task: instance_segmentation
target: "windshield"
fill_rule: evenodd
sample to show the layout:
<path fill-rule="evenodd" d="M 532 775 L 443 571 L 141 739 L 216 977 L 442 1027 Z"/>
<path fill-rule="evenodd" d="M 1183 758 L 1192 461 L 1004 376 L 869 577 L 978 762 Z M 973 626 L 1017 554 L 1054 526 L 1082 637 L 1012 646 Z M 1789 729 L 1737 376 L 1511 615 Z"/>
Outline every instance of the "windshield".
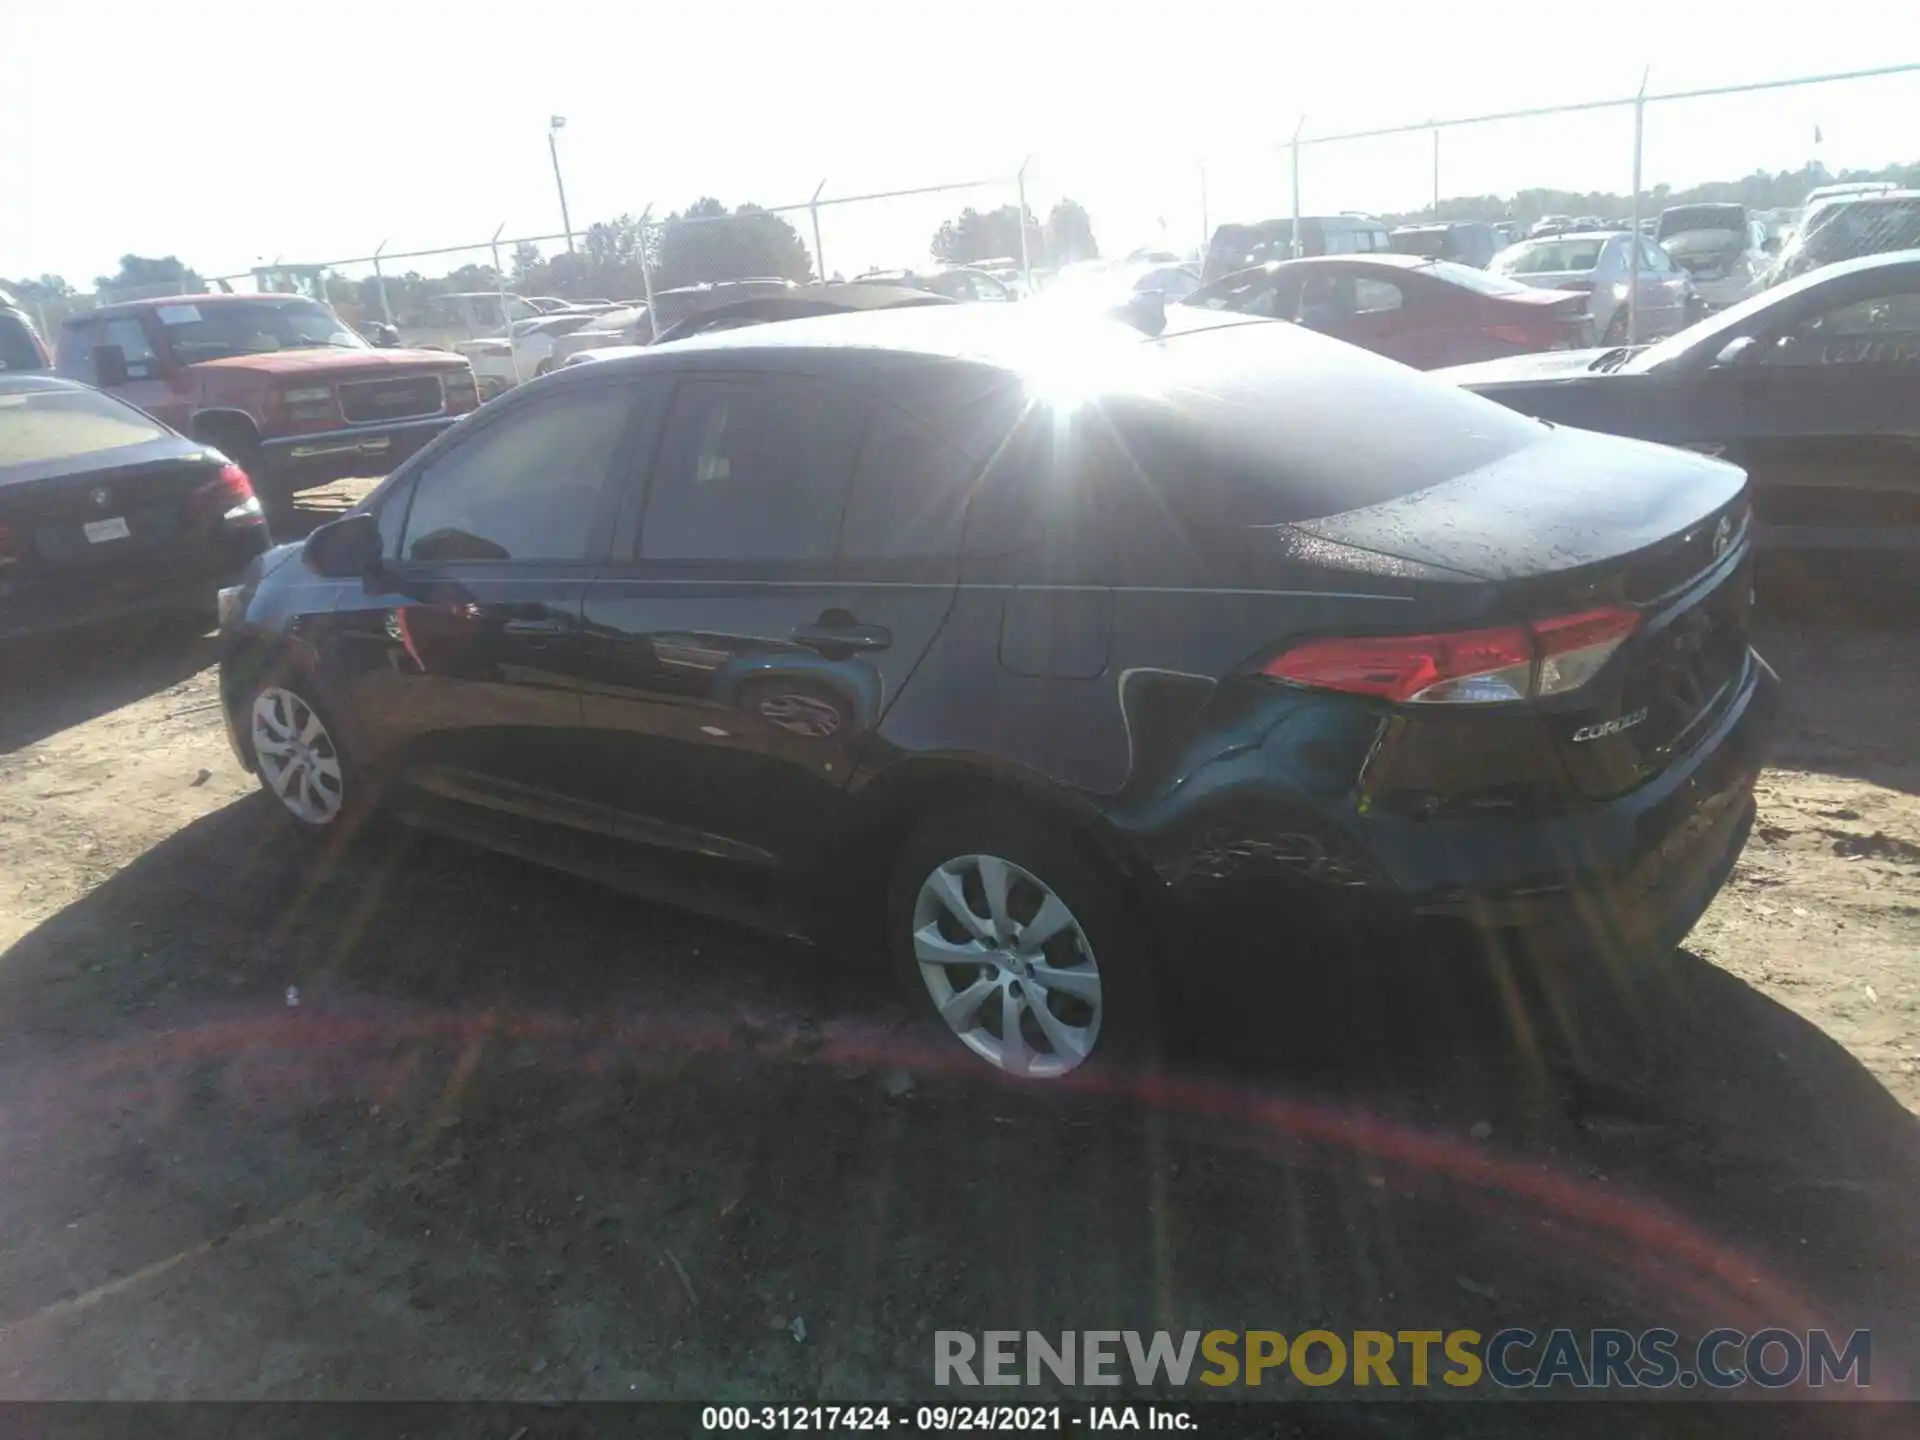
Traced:
<path fill-rule="evenodd" d="M 13 468 L 144 444 L 162 437 L 168 432 L 140 411 L 91 389 L 0 391 L 0 475 Z"/>
<path fill-rule="evenodd" d="M 1496 273 L 1512 275 L 1589 272 L 1597 268 L 1609 237 L 1599 236 L 1559 237 L 1526 241 L 1495 256 L 1489 267 Z"/>
<path fill-rule="evenodd" d="M 334 348 L 360 350 L 371 348 L 327 307 L 309 299 L 263 300 L 256 301 L 164 304 L 154 307 L 169 349 L 181 363 L 190 363 L 290 350 Z"/>

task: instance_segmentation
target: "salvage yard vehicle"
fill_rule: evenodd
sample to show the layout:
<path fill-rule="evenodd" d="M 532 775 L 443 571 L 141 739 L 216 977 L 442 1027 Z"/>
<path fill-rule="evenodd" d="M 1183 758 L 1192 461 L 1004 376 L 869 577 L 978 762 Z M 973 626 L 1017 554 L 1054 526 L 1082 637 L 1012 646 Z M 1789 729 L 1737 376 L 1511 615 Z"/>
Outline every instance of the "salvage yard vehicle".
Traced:
<path fill-rule="evenodd" d="M 183 437 L 135 407 L 87 386 L 50 375 L 0 374 L 0 640 L 175 610 L 210 614 L 218 586 L 267 549 L 268 537 L 261 506 L 246 476 L 227 456 Z"/>
<path fill-rule="evenodd" d="M 1292 321 L 1423 370 L 1528 352 L 1580 348 L 1592 342 L 1588 294 L 1537 288 L 1462 265 L 1393 254 L 1276 262 L 1224 278 L 1189 295 L 1186 305 Z"/>
<path fill-rule="evenodd" d="M 1745 839 L 1778 683 L 1747 642 L 1750 569 L 1745 476 L 1717 459 L 1545 425 L 1303 328 L 1173 306 L 1152 338 L 1118 320 L 1030 306 L 946 305 L 833 315 L 707 334 L 532 381 L 414 458 L 344 517 L 265 557 L 222 600 L 221 699 L 232 745 L 287 825 L 319 842 L 346 836 L 381 803 L 408 820 L 688 906 L 885 957 L 932 1032 L 1009 1076 L 1046 1080 L 1151 1049 L 1163 985 L 1204 986 L 1218 976 L 1162 961 L 1190 925 L 1244 913 L 1264 948 L 1327 916 L 1584 933 L 1616 961 L 1672 945 L 1718 891 Z"/>
<path fill-rule="evenodd" d="M 1857 563 L 1875 552 L 1902 566 L 1920 551 L 1920 249 L 1834 264 L 1759 294 L 1654 346 L 1518 358 L 1440 372 L 1446 378 L 1529 415 L 1560 423 L 1722 454 L 1751 475 L 1760 547 L 1849 553 Z"/>
<path fill-rule="evenodd" d="M 1595 335 L 1609 346 L 1628 339 L 1630 276 L 1633 237 L 1624 231 L 1570 231 L 1524 241 L 1496 255 L 1488 267 L 1491 273 L 1543 288 L 1587 293 Z M 1690 323 L 1695 305 L 1690 277 L 1655 243 L 1640 239 L 1638 298 L 1640 333 L 1647 338 L 1668 335 Z"/>
<path fill-rule="evenodd" d="M 1745 206 L 1733 202 L 1668 207 L 1659 217 L 1653 238 L 1679 268 L 1687 271 L 1705 308 L 1720 309 L 1739 301 L 1763 284 L 1779 245 L 1770 241 L 1764 226 L 1749 216 Z"/>
<path fill-rule="evenodd" d="M 247 472 L 262 500 L 276 504 L 298 491 L 347 476 L 381 473 L 479 405 L 476 382 L 468 361 L 448 353 L 372 348 L 328 307 L 308 298 L 282 295 L 199 295 L 120 303 L 72 315 L 62 323 L 57 352 L 57 372 L 113 393 L 204 445 L 216 446 Z"/>
<path fill-rule="evenodd" d="M 1382 222 L 1367 216 L 1346 214 L 1335 216 L 1307 216 L 1270 219 L 1251 224 L 1222 224 L 1211 237 L 1201 270 L 1202 283 L 1208 283 L 1233 273 L 1272 261 L 1314 256 L 1383 253 L 1392 250 L 1388 230 Z"/>
<path fill-rule="evenodd" d="M 660 334 L 681 321 L 704 310 L 751 298 L 794 295 L 804 289 L 796 281 L 772 277 L 706 283 L 658 291 L 652 301 Z M 656 318 L 643 303 L 603 312 L 572 333 L 555 338 L 548 357 L 548 370 L 567 364 L 570 357 L 585 350 L 613 347 L 645 346 L 654 342 Z"/>
<path fill-rule="evenodd" d="M 1829 198 L 1809 208 L 1767 279 L 1771 284 L 1793 279 L 1835 262 L 1920 248 L 1920 191 L 1887 189 L 1882 191 Z"/>
<path fill-rule="evenodd" d="M 1390 231 L 1389 240 L 1393 252 L 1438 260 L 1445 260 L 1476 268 L 1484 269 L 1493 256 L 1513 242 L 1505 238 L 1493 225 L 1481 222 L 1448 222 L 1403 226 Z"/>

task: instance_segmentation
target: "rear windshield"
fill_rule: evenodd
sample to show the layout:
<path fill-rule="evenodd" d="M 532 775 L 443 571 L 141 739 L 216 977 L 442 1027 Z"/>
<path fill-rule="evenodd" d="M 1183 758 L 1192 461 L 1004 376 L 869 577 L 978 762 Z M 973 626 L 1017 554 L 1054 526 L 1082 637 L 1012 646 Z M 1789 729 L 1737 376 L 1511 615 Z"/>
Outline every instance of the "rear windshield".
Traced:
<path fill-rule="evenodd" d="M 36 390 L 0 392 L 0 472 L 56 459 L 146 444 L 168 433 L 139 411 L 92 390 Z"/>
<path fill-rule="evenodd" d="M 1542 424 L 1455 386 L 1441 383 L 1362 351 L 1278 322 L 1246 322 L 1190 333 L 1143 349 L 1142 380 L 1107 395 L 1099 404 L 1145 475 L 1166 489 L 1167 503 L 1202 525 L 1240 527 L 1315 519 L 1399 498 L 1493 463 L 1542 437 Z"/>
<path fill-rule="evenodd" d="M 1393 231 L 1389 237 L 1390 249 L 1396 253 L 1434 258 L 1438 258 L 1447 254 L 1451 248 L 1449 232 L 1442 230 Z"/>
<path fill-rule="evenodd" d="M 1505 297 L 1538 293 L 1534 288 L 1493 273 L 1450 261 L 1439 261 L 1425 267 L 1419 272 L 1486 296 Z"/>
<path fill-rule="evenodd" d="M 1822 263 L 1920 246 L 1920 200 L 1884 201 L 1862 200 L 1836 205 L 1810 216 L 1799 246 L 1807 256 Z"/>
<path fill-rule="evenodd" d="M 1575 238 L 1555 237 L 1523 242 L 1495 257 L 1490 267 L 1499 273 L 1511 275 L 1588 272 L 1597 268 L 1608 237 L 1592 236 Z"/>
<path fill-rule="evenodd" d="M 48 369 L 47 361 L 26 322 L 17 315 L 0 310 L 0 371 L 35 371 Z"/>

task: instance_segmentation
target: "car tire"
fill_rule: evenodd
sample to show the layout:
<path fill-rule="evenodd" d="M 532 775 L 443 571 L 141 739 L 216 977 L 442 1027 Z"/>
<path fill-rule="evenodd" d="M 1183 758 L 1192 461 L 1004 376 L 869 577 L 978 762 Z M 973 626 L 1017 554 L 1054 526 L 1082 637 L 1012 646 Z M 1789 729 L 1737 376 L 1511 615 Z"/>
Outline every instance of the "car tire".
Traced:
<path fill-rule="evenodd" d="M 1073 1077 L 1140 1077 L 1156 1066 L 1161 1048 L 1154 976 L 1157 946 L 1117 874 L 1052 824 L 1020 806 L 997 802 L 937 816 L 912 833 L 892 874 L 886 922 L 889 958 L 907 1002 L 948 1055 L 957 1043 L 1008 1081 L 1027 1082 Z"/>
<path fill-rule="evenodd" d="M 236 722 L 261 787 L 274 812 L 288 828 L 316 842 L 348 837 L 362 827 L 374 809 L 369 779 L 339 743 L 340 730 L 327 707 L 315 695 L 311 681 L 283 666 L 272 668 L 262 680 L 251 687 L 239 706 Z"/>

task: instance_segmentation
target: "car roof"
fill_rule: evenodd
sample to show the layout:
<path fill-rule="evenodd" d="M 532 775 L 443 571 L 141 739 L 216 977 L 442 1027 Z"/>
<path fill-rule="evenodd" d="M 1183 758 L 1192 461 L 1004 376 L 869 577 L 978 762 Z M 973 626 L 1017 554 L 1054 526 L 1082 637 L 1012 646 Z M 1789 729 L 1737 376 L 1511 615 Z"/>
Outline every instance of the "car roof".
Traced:
<path fill-rule="evenodd" d="M 39 391 L 56 391 L 83 392 L 92 391 L 94 387 L 75 381 L 43 372 L 0 371 L 0 394 L 6 394 Z"/>
<path fill-rule="evenodd" d="M 829 353 L 851 359 L 905 358 L 964 362 L 1017 374 L 1030 369 L 1037 349 L 1074 347 L 1096 355 L 1101 347 L 1146 343 L 1150 338 L 1118 317 L 1064 313 L 1045 307 L 956 304 L 899 307 L 796 318 L 757 326 L 704 333 L 620 363 L 648 363 L 658 356 L 690 357 L 723 352 L 763 362 Z M 1257 317 L 1197 310 L 1177 318 L 1168 307 L 1169 324 L 1163 338 L 1236 325 L 1273 323 Z"/>
<path fill-rule="evenodd" d="M 235 294 L 209 292 L 123 300 L 76 312 L 64 318 L 61 324 L 71 325 L 87 319 L 152 309 L 164 306 L 190 305 L 196 307 L 272 301 L 310 303 L 322 303 L 308 296 L 282 292 Z"/>

